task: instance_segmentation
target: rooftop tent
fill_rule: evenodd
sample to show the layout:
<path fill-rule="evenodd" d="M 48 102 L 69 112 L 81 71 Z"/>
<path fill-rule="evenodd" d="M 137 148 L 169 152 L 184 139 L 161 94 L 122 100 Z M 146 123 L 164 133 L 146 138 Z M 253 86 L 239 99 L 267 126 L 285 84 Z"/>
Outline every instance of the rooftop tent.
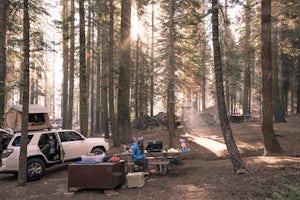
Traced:
<path fill-rule="evenodd" d="M 48 109 L 44 107 L 39 105 L 32 104 L 30 105 L 29 106 L 29 115 L 28 130 L 38 130 L 52 128 L 48 113 L 49 111 Z M 10 128 L 14 130 L 15 132 L 17 131 L 21 131 L 22 121 L 22 105 L 13 105 L 8 111 L 5 116 L 4 125 L 5 128 Z"/>

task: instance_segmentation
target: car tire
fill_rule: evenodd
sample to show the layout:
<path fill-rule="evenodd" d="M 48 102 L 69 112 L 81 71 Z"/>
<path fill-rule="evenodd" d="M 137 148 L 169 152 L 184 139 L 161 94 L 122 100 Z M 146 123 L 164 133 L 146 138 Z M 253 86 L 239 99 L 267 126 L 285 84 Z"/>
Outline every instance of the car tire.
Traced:
<path fill-rule="evenodd" d="M 104 153 L 104 150 L 102 148 L 98 147 L 96 148 L 94 148 L 91 153 L 93 153 L 97 155 L 100 155 Z"/>
<path fill-rule="evenodd" d="M 27 181 L 30 181 L 37 180 L 43 177 L 45 173 L 45 165 L 44 161 L 38 158 L 32 158 L 27 161 Z"/>

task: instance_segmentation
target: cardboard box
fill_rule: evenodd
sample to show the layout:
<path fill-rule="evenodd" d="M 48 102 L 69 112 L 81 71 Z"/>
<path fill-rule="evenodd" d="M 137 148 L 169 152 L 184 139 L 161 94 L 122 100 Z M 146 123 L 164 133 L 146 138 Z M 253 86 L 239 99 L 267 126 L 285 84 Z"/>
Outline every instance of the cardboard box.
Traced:
<path fill-rule="evenodd" d="M 127 188 L 130 188 L 143 187 L 145 182 L 144 177 L 144 173 L 142 172 L 131 172 L 133 173 L 128 173 L 126 176 L 126 184 Z"/>

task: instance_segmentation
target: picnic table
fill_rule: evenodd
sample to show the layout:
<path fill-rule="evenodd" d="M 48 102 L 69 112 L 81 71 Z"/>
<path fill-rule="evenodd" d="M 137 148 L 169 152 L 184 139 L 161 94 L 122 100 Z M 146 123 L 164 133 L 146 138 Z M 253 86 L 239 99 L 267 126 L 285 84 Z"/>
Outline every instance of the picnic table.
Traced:
<path fill-rule="evenodd" d="M 230 115 L 230 121 L 233 122 L 239 123 L 244 122 L 244 115 L 238 114 L 234 114 Z"/>
<path fill-rule="evenodd" d="M 177 150 L 173 151 L 163 150 L 165 151 L 157 152 L 145 152 L 146 156 L 146 158 L 148 161 L 148 165 L 153 165 L 158 167 L 160 175 L 165 175 L 169 169 L 170 160 L 178 157 L 182 152 L 182 151 Z M 132 172 L 134 171 L 136 166 L 133 161 L 132 158 L 131 152 L 122 152 L 121 155 L 121 159 L 122 159 L 126 160 L 127 166 L 127 172 Z"/>

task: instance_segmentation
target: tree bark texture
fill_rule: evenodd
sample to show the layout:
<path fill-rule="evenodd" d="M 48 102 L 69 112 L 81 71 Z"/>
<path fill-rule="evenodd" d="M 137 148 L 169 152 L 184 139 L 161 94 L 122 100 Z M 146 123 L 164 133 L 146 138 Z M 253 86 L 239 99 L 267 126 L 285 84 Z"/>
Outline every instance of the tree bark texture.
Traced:
<path fill-rule="evenodd" d="M 154 20 L 155 11 L 154 8 L 155 1 L 153 0 L 151 2 L 151 9 L 152 7 L 151 16 L 151 58 L 150 75 L 150 94 L 149 98 L 150 104 L 150 116 L 152 117 L 154 113 L 154 68 L 154 33 L 155 29 Z"/>
<path fill-rule="evenodd" d="M 167 106 L 168 104 L 167 111 L 167 125 L 169 133 L 169 148 L 174 147 L 174 143 L 173 139 L 175 136 L 175 62 L 174 41 L 174 19 L 175 8 L 174 1 L 170 0 L 169 6 L 169 24 L 168 43 L 169 41 L 168 50 L 168 66 L 167 64 L 168 70 L 168 80 L 167 95 L 168 93 L 167 100 Z"/>
<path fill-rule="evenodd" d="M 279 72 L 278 53 L 278 24 L 274 24 L 273 27 L 274 32 L 272 34 L 272 47 L 271 47 L 273 59 L 272 60 L 272 89 L 273 95 L 272 93 L 273 103 L 273 109 L 275 122 L 286 122 L 285 117 L 285 115 L 284 106 L 281 105 L 281 101 L 279 87 Z"/>
<path fill-rule="evenodd" d="M 139 80 L 141 73 L 140 74 L 139 57 L 139 36 L 137 36 L 136 47 L 136 53 L 135 75 L 134 93 L 134 100 L 135 114 L 135 118 L 137 118 L 141 116 L 140 113 L 141 115 L 140 108 L 141 110 L 141 105 L 140 96 L 141 98 L 140 90 L 139 90 L 141 86 L 140 83 L 140 78 Z"/>
<path fill-rule="evenodd" d="M 86 136 L 88 135 L 88 90 L 86 62 L 86 56 L 85 35 L 85 17 L 84 4 L 84 0 L 79 0 L 79 14 L 80 28 L 79 32 L 80 52 L 80 100 L 80 129 L 82 134 Z"/>
<path fill-rule="evenodd" d="M 6 87 L 6 41 L 7 21 L 7 12 L 9 1 L 7 0 L 3 0 L 0 5 L 0 72 L 1 70 L 0 77 L 0 99 L 4 102 L 0 104 L 0 127 L 4 126 L 3 125 L 3 122 L 5 110 L 5 102 L 4 104 L 6 97 L 5 99 Z"/>
<path fill-rule="evenodd" d="M 92 42 L 93 38 L 94 28 L 94 23 L 92 17 L 94 10 L 93 5 L 94 7 L 94 5 L 91 0 L 88 0 L 87 3 L 88 3 L 87 16 L 87 33 L 86 50 L 86 54 L 87 74 L 87 83 L 88 83 L 87 87 L 89 104 L 88 109 L 90 113 L 89 114 L 89 120 L 88 124 L 89 130 L 89 136 L 93 135 L 94 131 L 94 123 L 95 125 L 94 118 L 95 114 L 94 103 L 94 71 L 95 73 L 94 68 L 93 62 L 94 58 L 93 54 L 94 50 L 93 49 L 93 45 L 94 43 Z"/>
<path fill-rule="evenodd" d="M 224 74 L 224 79 L 225 91 L 224 89 L 225 102 L 226 110 L 230 110 L 230 101 L 231 97 L 230 88 L 231 77 L 230 73 L 229 58 L 228 56 L 229 52 L 228 45 L 223 39 L 223 45 L 220 43 L 223 47 L 221 50 L 222 56 L 223 54 L 224 71 L 223 76 Z M 224 13 L 224 18 L 227 19 L 228 17 L 228 0 L 225 0 Z M 225 23 L 223 26 L 224 32 L 224 36 L 222 37 L 229 38 L 229 32 L 228 27 Z M 223 31 L 219 33 L 222 34 L 223 32 Z"/>
<path fill-rule="evenodd" d="M 69 76 L 68 78 L 69 72 L 69 24 L 68 20 L 69 16 L 69 7 L 68 9 L 69 3 L 68 5 L 69 0 L 63 0 L 63 9 L 62 16 L 63 22 L 62 26 L 63 30 L 62 29 L 63 37 L 63 61 L 63 65 L 62 67 L 63 71 L 62 96 L 62 116 L 63 120 L 62 127 L 65 128 L 67 127 L 68 105 L 68 92 Z"/>
<path fill-rule="evenodd" d="M 271 0 L 262 0 L 261 11 L 261 31 L 262 29 L 261 37 L 262 47 L 261 51 L 262 65 L 262 81 L 263 113 L 263 119 L 262 130 L 264 138 L 265 147 L 267 152 L 265 153 L 272 153 L 281 152 L 281 148 L 275 136 L 275 133 L 273 127 L 273 119 L 272 96 L 272 71 L 271 48 Z"/>
<path fill-rule="evenodd" d="M 245 167 L 233 137 L 231 127 L 230 127 L 226 109 L 225 102 L 223 82 L 222 67 L 221 58 L 221 54 L 219 38 L 219 27 L 218 29 L 219 23 L 218 18 L 219 4 L 218 0 L 212 0 L 212 23 L 213 41 L 214 63 L 214 67 L 216 83 L 217 100 L 219 116 L 222 131 L 223 135 L 230 157 L 233 166 L 236 173 L 240 173 L 244 171 Z"/>
<path fill-rule="evenodd" d="M 120 140 L 116 126 L 115 117 L 115 104 L 114 79 L 114 0 L 109 0 L 110 7 L 109 8 L 110 13 L 109 34 L 109 44 L 108 51 L 109 51 L 108 55 L 109 75 L 108 79 L 109 97 L 109 110 L 111 133 L 113 140 L 113 144 L 115 147 L 120 145 Z"/>
<path fill-rule="evenodd" d="M 206 65 L 207 55 L 207 43 L 206 39 L 203 39 L 203 46 L 201 52 L 202 56 L 203 55 L 201 59 L 201 63 L 202 67 L 198 69 L 201 70 L 197 73 L 201 74 L 201 108 L 200 110 L 202 111 L 206 109 L 206 96 L 207 76 L 207 72 L 208 70 Z M 207 34 L 207 33 L 205 28 L 206 24 L 203 24 L 202 27 L 204 31 L 203 34 L 204 35 L 203 38 L 206 38 Z M 206 9 L 203 9 L 202 14 L 205 15 Z"/>
<path fill-rule="evenodd" d="M 247 7 L 245 10 L 246 25 L 245 29 L 246 34 L 245 43 L 245 54 L 244 58 L 245 58 L 244 78 L 244 85 L 243 104 L 243 115 L 250 115 L 250 105 L 251 87 L 251 69 L 250 71 L 251 58 L 252 48 L 250 48 L 250 39 L 251 33 L 250 22 L 251 18 L 250 13 L 250 8 L 248 7 L 250 4 L 249 0 L 247 0 Z"/>
<path fill-rule="evenodd" d="M 297 81 L 298 85 L 297 92 L 297 114 L 300 114 L 300 56 L 298 56 L 297 72 L 298 73 L 297 76 Z M 300 49 L 300 38 L 298 35 L 298 43 Z"/>
<path fill-rule="evenodd" d="M 19 186 L 23 186 L 26 185 L 27 167 L 27 150 L 28 126 L 28 122 L 29 114 L 28 116 L 29 104 L 29 89 L 30 69 L 29 71 L 30 63 L 30 41 L 29 32 L 30 28 L 29 11 L 29 4 L 28 0 L 24 0 L 23 3 L 23 65 L 24 63 L 23 72 L 23 80 L 22 85 L 23 91 L 22 114 L 21 138 L 21 143 L 19 160 L 18 183 Z"/>
<path fill-rule="evenodd" d="M 291 66 L 291 58 L 287 54 L 282 51 L 281 54 L 281 59 L 282 63 L 281 70 L 281 77 L 280 98 L 281 106 L 283 110 L 281 111 L 284 114 L 288 112 L 288 94 L 290 90 L 290 69 L 289 69 Z M 281 40 L 286 40 L 286 36 L 285 36 L 281 38 L 283 39 Z"/>
<path fill-rule="evenodd" d="M 91 55 L 90 78 L 90 117 L 90 135 L 93 135 L 95 132 L 95 114 L 96 112 L 95 105 L 96 100 L 95 95 L 95 88 L 97 76 L 96 75 L 97 70 L 97 66 L 95 65 L 96 61 L 95 47 L 96 46 L 94 41 L 95 35 L 95 31 L 94 30 L 95 26 L 93 25 L 91 36 L 92 37 L 91 48 L 92 49 L 91 51 L 92 57 Z"/>
<path fill-rule="evenodd" d="M 69 71 L 69 84 L 68 101 L 68 105 L 67 122 L 66 127 L 67 129 L 71 129 L 72 128 L 73 116 L 73 109 L 74 101 L 73 103 L 74 97 L 74 73 L 75 66 L 74 68 L 75 62 L 75 17 L 75 0 L 71 0 L 70 22 L 70 52 L 69 56 L 70 56 L 69 62 L 70 60 Z"/>
<path fill-rule="evenodd" d="M 101 80 L 102 84 L 101 91 L 101 127 L 105 134 L 105 138 L 109 138 L 108 116 L 108 88 L 107 90 L 108 84 L 108 33 L 109 21 L 107 17 L 105 19 L 105 20 L 102 25 L 102 38 L 101 36 L 102 44 L 102 67 Z M 108 15 L 108 8 L 107 1 L 104 1 L 103 10 L 103 14 L 106 16 Z"/>
<path fill-rule="evenodd" d="M 104 4 L 99 1 L 96 1 L 97 17 L 97 19 L 99 23 L 97 23 L 97 36 L 96 47 L 97 45 L 96 52 L 96 58 L 97 56 L 96 63 L 96 88 L 95 103 L 96 107 L 95 116 L 95 128 L 94 132 L 96 133 L 100 133 L 101 131 L 101 123 L 100 119 L 101 115 L 100 116 L 101 110 L 101 65 L 101 38 L 102 24 L 100 23 L 103 9 L 102 10 L 103 5 Z"/>
<path fill-rule="evenodd" d="M 120 58 L 119 78 L 118 93 L 118 129 L 121 142 L 126 143 L 130 142 L 131 136 L 130 113 L 129 96 L 130 98 L 130 84 L 131 62 L 131 30 L 130 32 L 131 26 L 131 0 L 121 0 L 121 35 Z"/>

